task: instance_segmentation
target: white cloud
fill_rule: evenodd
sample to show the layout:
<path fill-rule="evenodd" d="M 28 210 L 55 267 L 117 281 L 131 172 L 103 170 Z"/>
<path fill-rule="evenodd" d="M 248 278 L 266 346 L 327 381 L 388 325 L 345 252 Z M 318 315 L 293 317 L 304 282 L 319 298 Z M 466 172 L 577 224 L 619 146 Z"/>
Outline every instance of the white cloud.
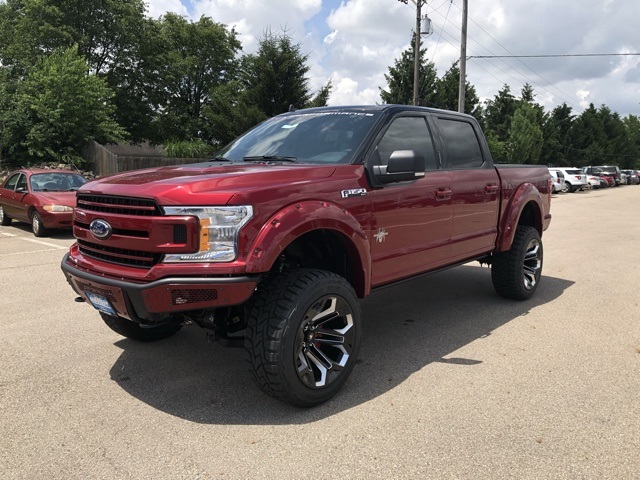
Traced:
<path fill-rule="evenodd" d="M 168 12 L 172 12 L 184 16 L 188 16 L 188 12 L 186 6 L 183 5 L 180 0 L 147 0 L 148 9 L 147 10 L 150 17 L 157 18 L 161 16 Z"/>
<path fill-rule="evenodd" d="M 329 103 L 380 103 L 379 87 L 387 88 L 384 75 L 409 45 L 415 22 L 415 7 L 393 0 L 191 0 L 191 13 L 193 20 L 207 14 L 216 21 L 235 27 L 247 53 L 255 51 L 258 37 L 268 28 L 277 31 L 284 27 L 309 57 L 311 87 L 315 91 L 332 78 L 334 87 Z M 515 2 L 511 0 L 475 0 L 469 4 L 468 55 L 474 57 L 482 55 L 523 55 L 640 52 L 637 20 L 640 16 L 640 3 L 636 0 L 584 0 L 580 2 L 558 2 L 554 0 L 537 0 L 533 2 Z M 532 85 L 539 101 L 549 110 L 564 101 L 578 113 L 591 101 L 597 106 L 604 103 L 622 115 L 639 113 L 640 57 L 595 57 L 509 58 L 471 58 L 467 63 L 467 76 L 481 98 L 492 98 L 506 83 L 517 96 L 525 82 Z M 461 1 L 436 2 L 429 1 L 423 11 L 432 19 L 434 33 L 424 40 L 428 59 L 434 61 L 441 76 L 460 56 Z M 151 0 L 150 12 L 157 16 L 163 7 L 185 14 L 178 0 Z"/>

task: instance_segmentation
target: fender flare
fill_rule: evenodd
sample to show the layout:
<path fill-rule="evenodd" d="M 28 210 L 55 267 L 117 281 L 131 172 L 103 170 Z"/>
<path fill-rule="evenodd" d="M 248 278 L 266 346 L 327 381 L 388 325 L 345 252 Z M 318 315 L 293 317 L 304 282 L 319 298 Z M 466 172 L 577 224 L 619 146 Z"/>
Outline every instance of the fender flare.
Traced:
<path fill-rule="evenodd" d="M 269 271 L 283 251 L 295 240 L 306 233 L 316 230 L 332 230 L 341 236 L 345 241 L 345 245 L 351 256 L 358 256 L 353 260 L 354 272 L 354 287 L 359 296 L 366 296 L 370 291 L 370 270 L 371 260 L 369 242 L 368 238 L 362 226 L 350 212 L 335 204 L 325 201 L 302 201 L 287 206 L 280 210 L 266 222 L 250 245 L 246 261 L 246 273 L 261 273 Z"/>
<path fill-rule="evenodd" d="M 534 204 L 534 226 L 542 236 L 542 229 L 543 222 L 542 215 L 543 209 L 542 207 L 543 203 L 542 196 L 537 187 L 530 183 L 524 183 L 518 187 L 509 200 L 505 211 L 500 218 L 500 225 L 498 238 L 496 244 L 496 252 L 508 251 L 511 247 L 521 215 L 525 207 L 531 203 Z"/>

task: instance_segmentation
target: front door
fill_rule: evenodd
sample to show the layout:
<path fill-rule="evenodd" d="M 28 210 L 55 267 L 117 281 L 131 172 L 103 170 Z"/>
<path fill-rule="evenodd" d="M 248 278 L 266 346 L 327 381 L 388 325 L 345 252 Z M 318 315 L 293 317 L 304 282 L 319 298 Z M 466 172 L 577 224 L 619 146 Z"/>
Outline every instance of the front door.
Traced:
<path fill-rule="evenodd" d="M 386 165 L 392 152 L 400 150 L 413 150 L 425 157 L 425 176 L 416 180 L 392 184 L 373 190 L 370 194 L 373 215 L 372 220 L 371 250 L 372 262 L 372 285 L 376 286 L 394 281 L 447 263 L 450 252 L 451 218 L 451 180 L 450 173 L 439 168 L 438 158 L 425 115 L 404 115 L 394 119 L 378 139 L 369 162 Z"/>

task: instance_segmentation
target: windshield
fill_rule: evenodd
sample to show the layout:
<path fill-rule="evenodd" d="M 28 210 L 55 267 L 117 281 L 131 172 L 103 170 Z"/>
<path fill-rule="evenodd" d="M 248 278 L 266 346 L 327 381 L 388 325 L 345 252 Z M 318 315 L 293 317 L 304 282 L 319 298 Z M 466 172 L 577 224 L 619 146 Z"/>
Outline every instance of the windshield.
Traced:
<path fill-rule="evenodd" d="M 71 173 L 45 173 L 41 174 L 35 174 L 30 177 L 30 183 L 32 191 L 69 191 L 76 190 L 87 181 L 82 175 Z"/>
<path fill-rule="evenodd" d="M 348 163 L 379 115 L 371 112 L 324 111 L 313 113 L 304 113 L 275 117 L 264 122 L 240 137 L 216 154 L 216 158 L 221 157 L 233 161 L 295 161 L 305 163 L 320 163 L 329 164 Z"/>

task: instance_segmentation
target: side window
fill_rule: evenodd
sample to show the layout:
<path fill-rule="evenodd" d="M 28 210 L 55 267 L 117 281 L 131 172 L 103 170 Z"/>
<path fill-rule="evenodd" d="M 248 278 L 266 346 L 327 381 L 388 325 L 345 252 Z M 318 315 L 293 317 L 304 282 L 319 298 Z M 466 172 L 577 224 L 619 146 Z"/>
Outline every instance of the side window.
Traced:
<path fill-rule="evenodd" d="M 22 174 L 21 174 L 17 183 L 16 189 L 22 189 L 25 191 L 27 191 L 27 182 L 26 175 Z"/>
<path fill-rule="evenodd" d="M 446 146 L 447 156 L 447 167 L 461 169 L 477 168 L 482 166 L 484 162 L 478 139 L 471 124 L 467 122 L 461 121 L 438 118 L 437 121 Z"/>
<path fill-rule="evenodd" d="M 8 178 L 3 187 L 10 190 L 14 190 L 19 178 L 21 174 L 17 173 Z"/>
<path fill-rule="evenodd" d="M 397 150 L 413 150 L 424 156 L 427 170 L 438 169 L 435 154 L 432 139 L 425 120 L 423 117 L 401 117 L 394 120 L 378 144 L 378 153 L 380 157 L 380 161 L 382 165 L 387 165 L 390 157 L 393 152 Z"/>

